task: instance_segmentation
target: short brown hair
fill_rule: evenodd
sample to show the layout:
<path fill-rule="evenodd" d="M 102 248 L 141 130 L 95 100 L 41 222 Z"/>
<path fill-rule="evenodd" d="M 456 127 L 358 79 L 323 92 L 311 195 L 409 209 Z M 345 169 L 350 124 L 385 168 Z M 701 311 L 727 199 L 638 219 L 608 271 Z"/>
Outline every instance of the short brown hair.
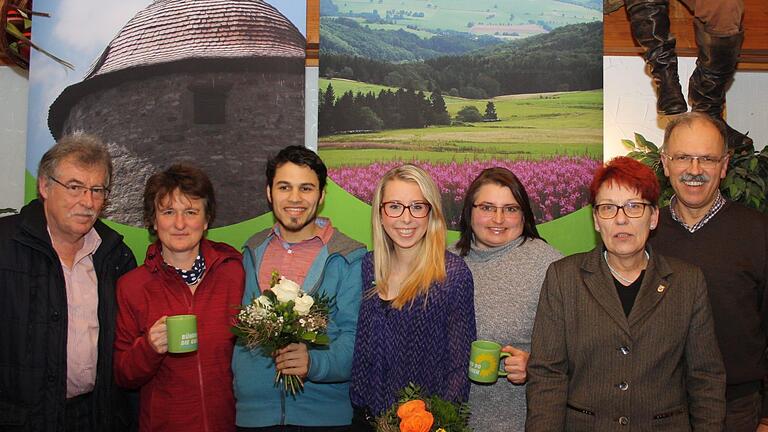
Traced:
<path fill-rule="evenodd" d="M 177 189 L 185 196 L 197 199 L 202 199 L 204 203 L 205 215 L 210 226 L 215 217 L 216 202 L 212 183 L 204 171 L 194 166 L 186 164 L 174 164 L 165 170 L 154 174 L 147 180 L 143 198 L 143 218 L 145 226 L 154 237 L 157 233 L 154 227 L 156 212 L 156 205 L 169 196 Z"/>
<path fill-rule="evenodd" d="M 93 167 L 100 166 L 104 168 L 107 174 L 105 187 L 109 188 L 111 182 L 113 167 L 110 155 L 106 146 L 97 136 L 81 132 L 76 132 L 63 137 L 43 155 L 39 164 L 37 177 L 38 181 L 38 196 L 39 194 L 39 180 L 45 177 L 54 177 L 61 161 L 71 158 L 75 164 L 87 167 Z"/>

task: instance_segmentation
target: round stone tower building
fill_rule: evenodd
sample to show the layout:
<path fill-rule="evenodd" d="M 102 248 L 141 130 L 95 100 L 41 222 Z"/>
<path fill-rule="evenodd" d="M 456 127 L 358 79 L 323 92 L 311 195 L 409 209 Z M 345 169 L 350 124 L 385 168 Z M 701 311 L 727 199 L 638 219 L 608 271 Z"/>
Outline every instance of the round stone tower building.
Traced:
<path fill-rule="evenodd" d="M 157 0 L 130 20 L 105 49 L 82 81 L 66 88 L 50 107 L 48 123 L 54 138 L 79 130 L 97 135 L 107 143 L 114 160 L 115 172 L 109 204 L 104 214 L 113 221 L 142 227 L 142 195 L 147 176 L 176 162 L 189 162 L 205 170 L 212 179 L 217 195 L 217 218 L 213 226 L 231 225 L 267 212 L 264 171 L 267 158 L 285 146 L 304 144 L 304 62 L 306 41 L 294 25 L 272 6 L 262 0 Z"/>

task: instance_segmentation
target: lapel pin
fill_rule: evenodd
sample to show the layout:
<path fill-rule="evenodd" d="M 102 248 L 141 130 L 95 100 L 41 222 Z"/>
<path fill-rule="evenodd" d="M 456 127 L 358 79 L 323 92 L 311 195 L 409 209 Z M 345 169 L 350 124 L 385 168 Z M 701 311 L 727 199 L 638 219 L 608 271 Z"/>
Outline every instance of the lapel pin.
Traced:
<path fill-rule="evenodd" d="M 657 292 L 662 293 L 666 288 L 666 286 L 662 284 L 660 284 L 657 288 Z"/>

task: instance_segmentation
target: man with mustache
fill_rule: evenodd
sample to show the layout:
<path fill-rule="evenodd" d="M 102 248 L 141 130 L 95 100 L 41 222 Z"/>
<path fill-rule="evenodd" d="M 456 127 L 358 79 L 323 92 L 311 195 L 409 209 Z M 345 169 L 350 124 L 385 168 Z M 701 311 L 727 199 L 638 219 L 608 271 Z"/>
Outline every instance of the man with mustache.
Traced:
<path fill-rule="evenodd" d="M 729 156 L 726 147 L 726 126 L 720 121 L 702 113 L 681 114 L 667 125 L 661 154 L 665 171 L 675 192 L 669 207 L 661 210 L 658 227 L 651 243 L 656 252 L 686 260 L 702 269 L 707 283 L 719 346 L 722 354 L 727 376 L 725 432 L 768 431 L 768 409 L 763 408 L 762 383 L 768 372 L 766 357 L 766 317 L 768 266 L 768 216 L 724 198 L 719 191 L 720 180 L 726 176 Z"/>
<path fill-rule="evenodd" d="M 258 351 L 250 351 L 244 347 L 236 347 L 232 364 L 234 374 L 236 407 L 236 423 L 239 431 L 278 432 L 336 432 L 347 431 L 352 419 L 352 409 L 349 396 L 349 384 L 358 313 L 363 289 L 361 266 L 366 247 L 335 230 L 329 219 L 318 217 L 319 207 L 324 203 L 327 168 L 317 154 L 303 146 L 288 146 L 268 161 L 266 169 L 266 194 L 276 222 L 273 227 L 256 234 L 247 241 L 243 253 L 246 286 L 243 300 L 246 304 L 270 287 L 271 273 L 275 271 L 300 285 L 303 291 L 317 298 L 324 295 L 331 299 L 328 328 L 330 344 L 316 349 L 301 343 L 288 345 L 271 358 Z M 274 381 L 276 369 L 287 375 L 294 375 L 303 378 L 304 390 L 294 396 L 285 393 Z"/>
<path fill-rule="evenodd" d="M 115 286 L 118 278 L 136 266 L 134 256 L 119 234 L 97 219 L 109 194 L 112 165 L 106 146 L 97 138 L 86 134 L 77 134 L 64 137 L 43 155 L 38 170 L 37 185 L 38 197 L 22 208 L 19 214 L 0 219 L 0 431 L 126 431 L 128 421 L 124 396 L 113 382 L 112 357 L 116 315 Z"/>

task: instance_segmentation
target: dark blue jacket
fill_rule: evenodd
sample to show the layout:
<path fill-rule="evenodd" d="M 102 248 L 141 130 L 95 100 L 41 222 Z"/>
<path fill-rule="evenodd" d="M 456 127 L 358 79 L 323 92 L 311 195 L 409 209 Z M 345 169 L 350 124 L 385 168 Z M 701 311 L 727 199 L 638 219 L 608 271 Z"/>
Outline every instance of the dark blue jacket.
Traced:
<path fill-rule="evenodd" d="M 67 296 L 63 273 L 58 256 L 52 246 L 41 201 L 33 200 L 16 215 L 0 218 L 0 431 L 64 431 L 64 411 L 66 401 L 67 309 Z M 98 220 L 94 226 L 102 241 L 93 258 L 98 281 L 98 318 L 99 322 L 98 361 L 93 403 L 95 429 L 101 431 L 125 430 L 128 421 L 125 395 L 113 384 L 112 359 L 116 313 L 115 290 L 117 278 L 136 267 L 135 258 L 118 233 Z"/>

